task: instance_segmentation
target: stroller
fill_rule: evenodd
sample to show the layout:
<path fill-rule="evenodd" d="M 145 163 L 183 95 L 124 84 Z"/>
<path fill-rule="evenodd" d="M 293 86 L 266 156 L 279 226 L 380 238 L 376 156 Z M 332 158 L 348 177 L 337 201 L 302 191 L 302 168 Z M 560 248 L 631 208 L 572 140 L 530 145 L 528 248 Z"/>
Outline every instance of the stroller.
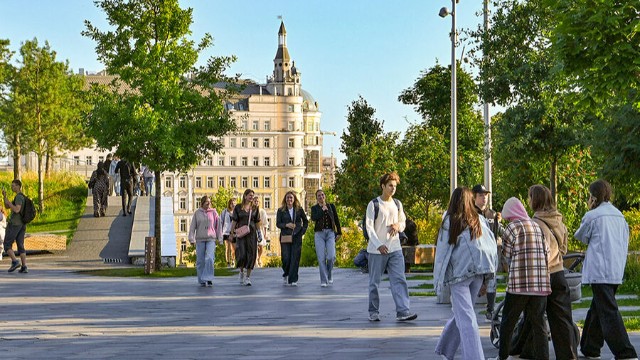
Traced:
<path fill-rule="evenodd" d="M 570 298 L 572 302 L 580 300 L 582 296 L 581 291 L 581 266 L 584 259 L 584 253 L 573 253 L 563 256 L 565 267 L 565 277 L 570 289 Z M 502 318 L 502 309 L 504 306 L 504 300 L 496 305 L 491 324 L 490 335 L 491 343 L 497 348 L 499 348 L 500 340 L 500 326 Z M 522 314 L 518 323 L 514 329 L 511 340 L 512 348 L 517 344 L 519 339 L 521 330 L 524 324 L 524 314 Z M 574 335 L 576 338 L 576 343 L 579 343 L 580 333 L 576 324 L 574 322 Z M 550 340 L 550 332 L 545 313 L 546 333 Z"/>

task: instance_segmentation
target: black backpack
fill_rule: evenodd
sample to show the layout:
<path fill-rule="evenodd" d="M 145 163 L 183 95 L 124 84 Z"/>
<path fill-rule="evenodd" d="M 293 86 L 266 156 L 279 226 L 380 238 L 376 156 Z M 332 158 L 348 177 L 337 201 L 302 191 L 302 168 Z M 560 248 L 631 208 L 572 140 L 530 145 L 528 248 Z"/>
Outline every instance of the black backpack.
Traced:
<path fill-rule="evenodd" d="M 377 197 L 372 200 L 374 205 L 374 222 L 376 221 L 379 213 L 379 202 Z M 362 222 L 362 229 L 364 237 L 367 241 L 369 240 L 369 236 L 366 229 L 366 210 Z M 398 199 L 394 198 L 393 199 L 399 211 L 400 207 L 400 203 Z"/>
<path fill-rule="evenodd" d="M 22 222 L 25 224 L 29 224 L 35 217 L 36 216 L 36 212 L 35 207 L 33 202 L 29 197 L 25 196 L 24 197 L 24 203 L 21 209 L 20 214 L 22 218 Z"/>

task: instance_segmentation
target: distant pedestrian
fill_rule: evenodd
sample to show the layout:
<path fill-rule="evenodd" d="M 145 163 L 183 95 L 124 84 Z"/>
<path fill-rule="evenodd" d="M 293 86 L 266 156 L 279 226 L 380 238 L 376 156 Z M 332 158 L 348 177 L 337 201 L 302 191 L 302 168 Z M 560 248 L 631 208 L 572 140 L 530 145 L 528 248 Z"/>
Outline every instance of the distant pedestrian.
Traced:
<path fill-rule="evenodd" d="M 293 191 L 288 191 L 283 198 L 281 206 L 277 211 L 276 220 L 276 226 L 281 230 L 280 235 L 283 276 L 283 283 L 287 286 L 298 286 L 298 274 L 301 255 L 302 243 L 303 237 L 308 227 L 308 219 L 296 195 Z"/>
<path fill-rule="evenodd" d="M 257 253 L 257 226 L 256 224 L 260 222 L 260 218 L 258 210 L 253 204 L 254 191 L 250 189 L 246 189 L 243 195 L 241 204 L 236 205 L 231 218 L 232 220 L 230 237 L 235 238 L 236 252 L 235 250 L 236 262 L 236 267 L 240 269 L 240 281 L 242 285 L 248 286 L 252 285 L 250 277 L 255 265 Z M 249 232 L 241 236 L 236 231 L 245 225 L 248 226 Z"/>
<path fill-rule="evenodd" d="M 254 206 L 258 209 L 260 216 L 260 222 L 256 225 L 258 225 L 258 232 L 257 255 L 257 261 L 256 263 L 258 267 L 262 267 L 262 255 L 267 243 L 268 228 L 267 227 L 268 221 L 267 214 L 266 210 L 262 207 L 260 207 L 260 200 L 258 196 L 254 196 L 253 200 L 254 202 Z"/>
<path fill-rule="evenodd" d="M 317 204 L 311 207 L 311 220 L 315 222 L 314 229 L 314 238 L 316 253 L 319 265 L 320 281 L 322 287 L 326 287 L 334 282 L 332 272 L 336 257 L 336 242 L 341 235 L 341 226 L 335 205 L 326 202 L 326 196 L 323 190 L 319 189 L 316 193 Z"/>
<path fill-rule="evenodd" d="M 638 355 L 630 341 L 619 310 L 615 296 L 618 286 L 622 283 L 627 257 L 629 237 L 629 227 L 622 213 L 611 204 L 612 192 L 611 185 L 606 181 L 601 179 L 590 184 L 588 204 L 589 209 L 582 219 L 581 224 L 574 237 L 588 246 L 582 269 L 582 283 L 591 285 L 593 294 L 592 301 L 585 320 L 580 343 L 580 350 L 585 357 L 594 358 L 599 358 L 605 341 L 616 359 L 637 359 Z"/>
<path fill-rule="evenodd" d="M 459 347 L 462 351 L 461 358 L 467 360 L 485 360 L 474 305 L 479 295 L 486 290 L 487 282 L 494 277 L 497 260 L 497 252 L 496 241 L 484 217 L 480 216 L 475 209 L 472 191 L 465 187 L 459 187 L 453 191 L 448 207 L 446 216 L 442 222 L 437 239 L 437 247 L 434 268 L 434 284 L 438 293 L 446 286 L 450 287 L 453 316 L 446 324 L 436 346 L 435 352 L 447 359 L 452 360 Z"/>
<path fill-rule="evenodd" d="M 410 321 L 417 318 L 417 314 L 411 312 L 407 281 L 404 273 L 405 263 L 400 242 L 399 233 L 405 230 L 406 218 L 401 202 L 393 198 L 400 180 L 396 172 L 384 174 L 380 179 L 381 195 L 368 203 L 366 214 L 365 229 L 369 237 L 367 249 L 368 253 L 369 285 L 369 321 L 380 321 L 379 312 L 379 287 L 382 275 L 386 271 L 388 272 L 391 291 L 396 308 L 396 320 L 401 321 Z M 378 217 L 375 216 L 376 202 L 378 206 Z"/>
<path fill-rule="evenodd" d="M 114 155 L 111 161 L 109 168 L 110 187 L 109 188 L 109 196 L 113 196 L 114 192 L 116 196 L 120 196 L 120 174 L 115 171 L 119 161 L 119 156 Z"/>
<path fill-rule="evenodd" d="M 108 172 L 105 168 L 105 164 L 101 161 L 97 165 L 97 169 L 93 171 L 90 179 L 88 185 L 92 192 L 93 201 L 94 217 L 105 216 L 108 205 L 108 199 L 109 181 Z"/>
<path fill-rule="evenodd" d="M 16 178 L 11 184 L 11 189 L 17 194 L 11 203 L 7 197 L 6 191 L 3 187 L 2 192 L 4 200 L 4 206 L 12 211 L 9 218 L 4 239 L 4 250 L 10 257 L 12 262 L 7 272 L 12 272 L 19 268 L 19 273 L 28 273 L 26 261 L 26 251 L 24 245 L 24 237 L 26 230 L 26 225 L 23 221 L 20 213 L 25 203 L 25 197 L 22 191 L 22 182 Z M 16 258 L 13 248 L 12 250 L 13 243 L 16 243 L 20 261 Z"/>
<path fill-rule="evenodd" d="M 122 202 L 123 216 L 133 213 L 131 211 L 131 205 L 133 194 L 134 188 L 133 190 L 135 178 L 134 178 L 137 174 L 134 166 L 125 159 L 121 159 L 116 167 L 115 172 L 120 175 L 120 185 L 121 189 L 120 193 L 122 197 Z"/>
<path fill-rule="evenodd" d="M 4 241 L 7 224 L 7 218 L 4 206 L 0 206 L 0 243 L 4 244 Z M 3 245 L 0 249 L 0 260 L 2 260 L 4 251 L 4 247 Z"/>
<path fill-rule="evenodd" d="M 144 180 L 145 194 L 147 196 L 151 196 L 153 188 L 154 182 L 154 173 L 149 167 L 145 165 L 143 168 L 142 175 Z"/>
<path fill-rule="evenodd" d="M 191 221 L 188 237 L 190 243 L 196 245 L 196 266 L 198 283 L 203 287 L 208 286 L 213 286 L 216 241 L 222 243 L 222 238 L 219 225 L 219 218 L 216 209 L 211 207 L 211 199 L 207 196 L 203 196 L 200 201 L 200 207 L 195 212 Z"/>
<path fill-rule="evenodd" d="M 225 260 L 228 267 L 235 267 L 235 246 L 230 237 L 232 220 L 231 219 L 236 203 L 235 199 L 232 198 L 227 201 L 227 207 L 223 210 L 221 214 L 219 223 L 221 228 L 221 234 L 222 232 L 225 248 Z"/>

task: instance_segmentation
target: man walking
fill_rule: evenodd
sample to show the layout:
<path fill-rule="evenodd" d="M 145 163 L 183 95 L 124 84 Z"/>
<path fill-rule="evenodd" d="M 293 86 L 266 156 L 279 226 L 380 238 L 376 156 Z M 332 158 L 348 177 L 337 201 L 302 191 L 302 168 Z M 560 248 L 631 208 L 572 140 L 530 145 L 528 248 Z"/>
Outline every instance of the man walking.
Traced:
<path fill-rule="evenodd" d="M 133 213 L 131 211 L 131 204 L 133 193 L 134 180 L 133 176 L 137 175 L 133 165 L 123 158 L 118 163 L 116 167 L 115 172 L 120 175 L 120 194 L 122 198 L 122 202 L 123 216 Z"/>
<path fill-rule="evenodd" d="M 386 270 L 389 276 L 391 291 L 396 307 L 396 320 L 401 321 L 409 321 L 418 318 L 415 313 L 410 312 L 410 305 L 407 282 L 404 272 L 405 264 L 399 237 L 399 233 L 405 229 L 406 216 L 400 201 L 392 198 L 400 181 L 396 172 L 384 174 L 380 179 L 381 195 L 367 204 L 365 226 L 369 239 L 367 248 L 369 272 L 369 321 L 380 321 L 379 310 L 379 287 L 382 275 Z"/>
<path fill-rule="evenodd" d="M 4 200 L 4 206 L 11 209 L 11 215 L 8 222 L 4 239 L 4 250 L 10 257 L 12 262 L 8 272 L 13 272 L 20 266 L 19 273 L 28 273 L 28 269 L 26 263 L 26 252 L 24 246 L 24 238 L 26 227 L 22 219 L 20 212 L 25 203 L 25 197 L 22 191 L 22 184 L 20 180 L 14 179 L 11 184 L 11 188 L 16 194 L 12 203 L 8 200 L 6 191 L 3 187 L 2 193 Z M 20 262 L 16 257 L 12 248 L 14 241 L 17 245 L 18 253 L 20 257 Z"/>

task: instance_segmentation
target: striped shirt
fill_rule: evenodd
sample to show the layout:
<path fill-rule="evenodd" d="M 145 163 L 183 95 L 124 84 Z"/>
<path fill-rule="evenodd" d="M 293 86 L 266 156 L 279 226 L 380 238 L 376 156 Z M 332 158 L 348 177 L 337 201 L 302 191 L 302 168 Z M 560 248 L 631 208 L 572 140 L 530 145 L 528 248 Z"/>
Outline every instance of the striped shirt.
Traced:
<path fill-rule="evenodd" d="M 503 245 L 502 254 L 508 259 L 509 265 L 509 274 L 506 292 L 521 295 L 528 295 L 545 296 L 551 293 L 547 256 L 549 252 L 541 228 L 534 222 L 530 219 L 512 221 L 505 229 L 502 237 Z"/>

